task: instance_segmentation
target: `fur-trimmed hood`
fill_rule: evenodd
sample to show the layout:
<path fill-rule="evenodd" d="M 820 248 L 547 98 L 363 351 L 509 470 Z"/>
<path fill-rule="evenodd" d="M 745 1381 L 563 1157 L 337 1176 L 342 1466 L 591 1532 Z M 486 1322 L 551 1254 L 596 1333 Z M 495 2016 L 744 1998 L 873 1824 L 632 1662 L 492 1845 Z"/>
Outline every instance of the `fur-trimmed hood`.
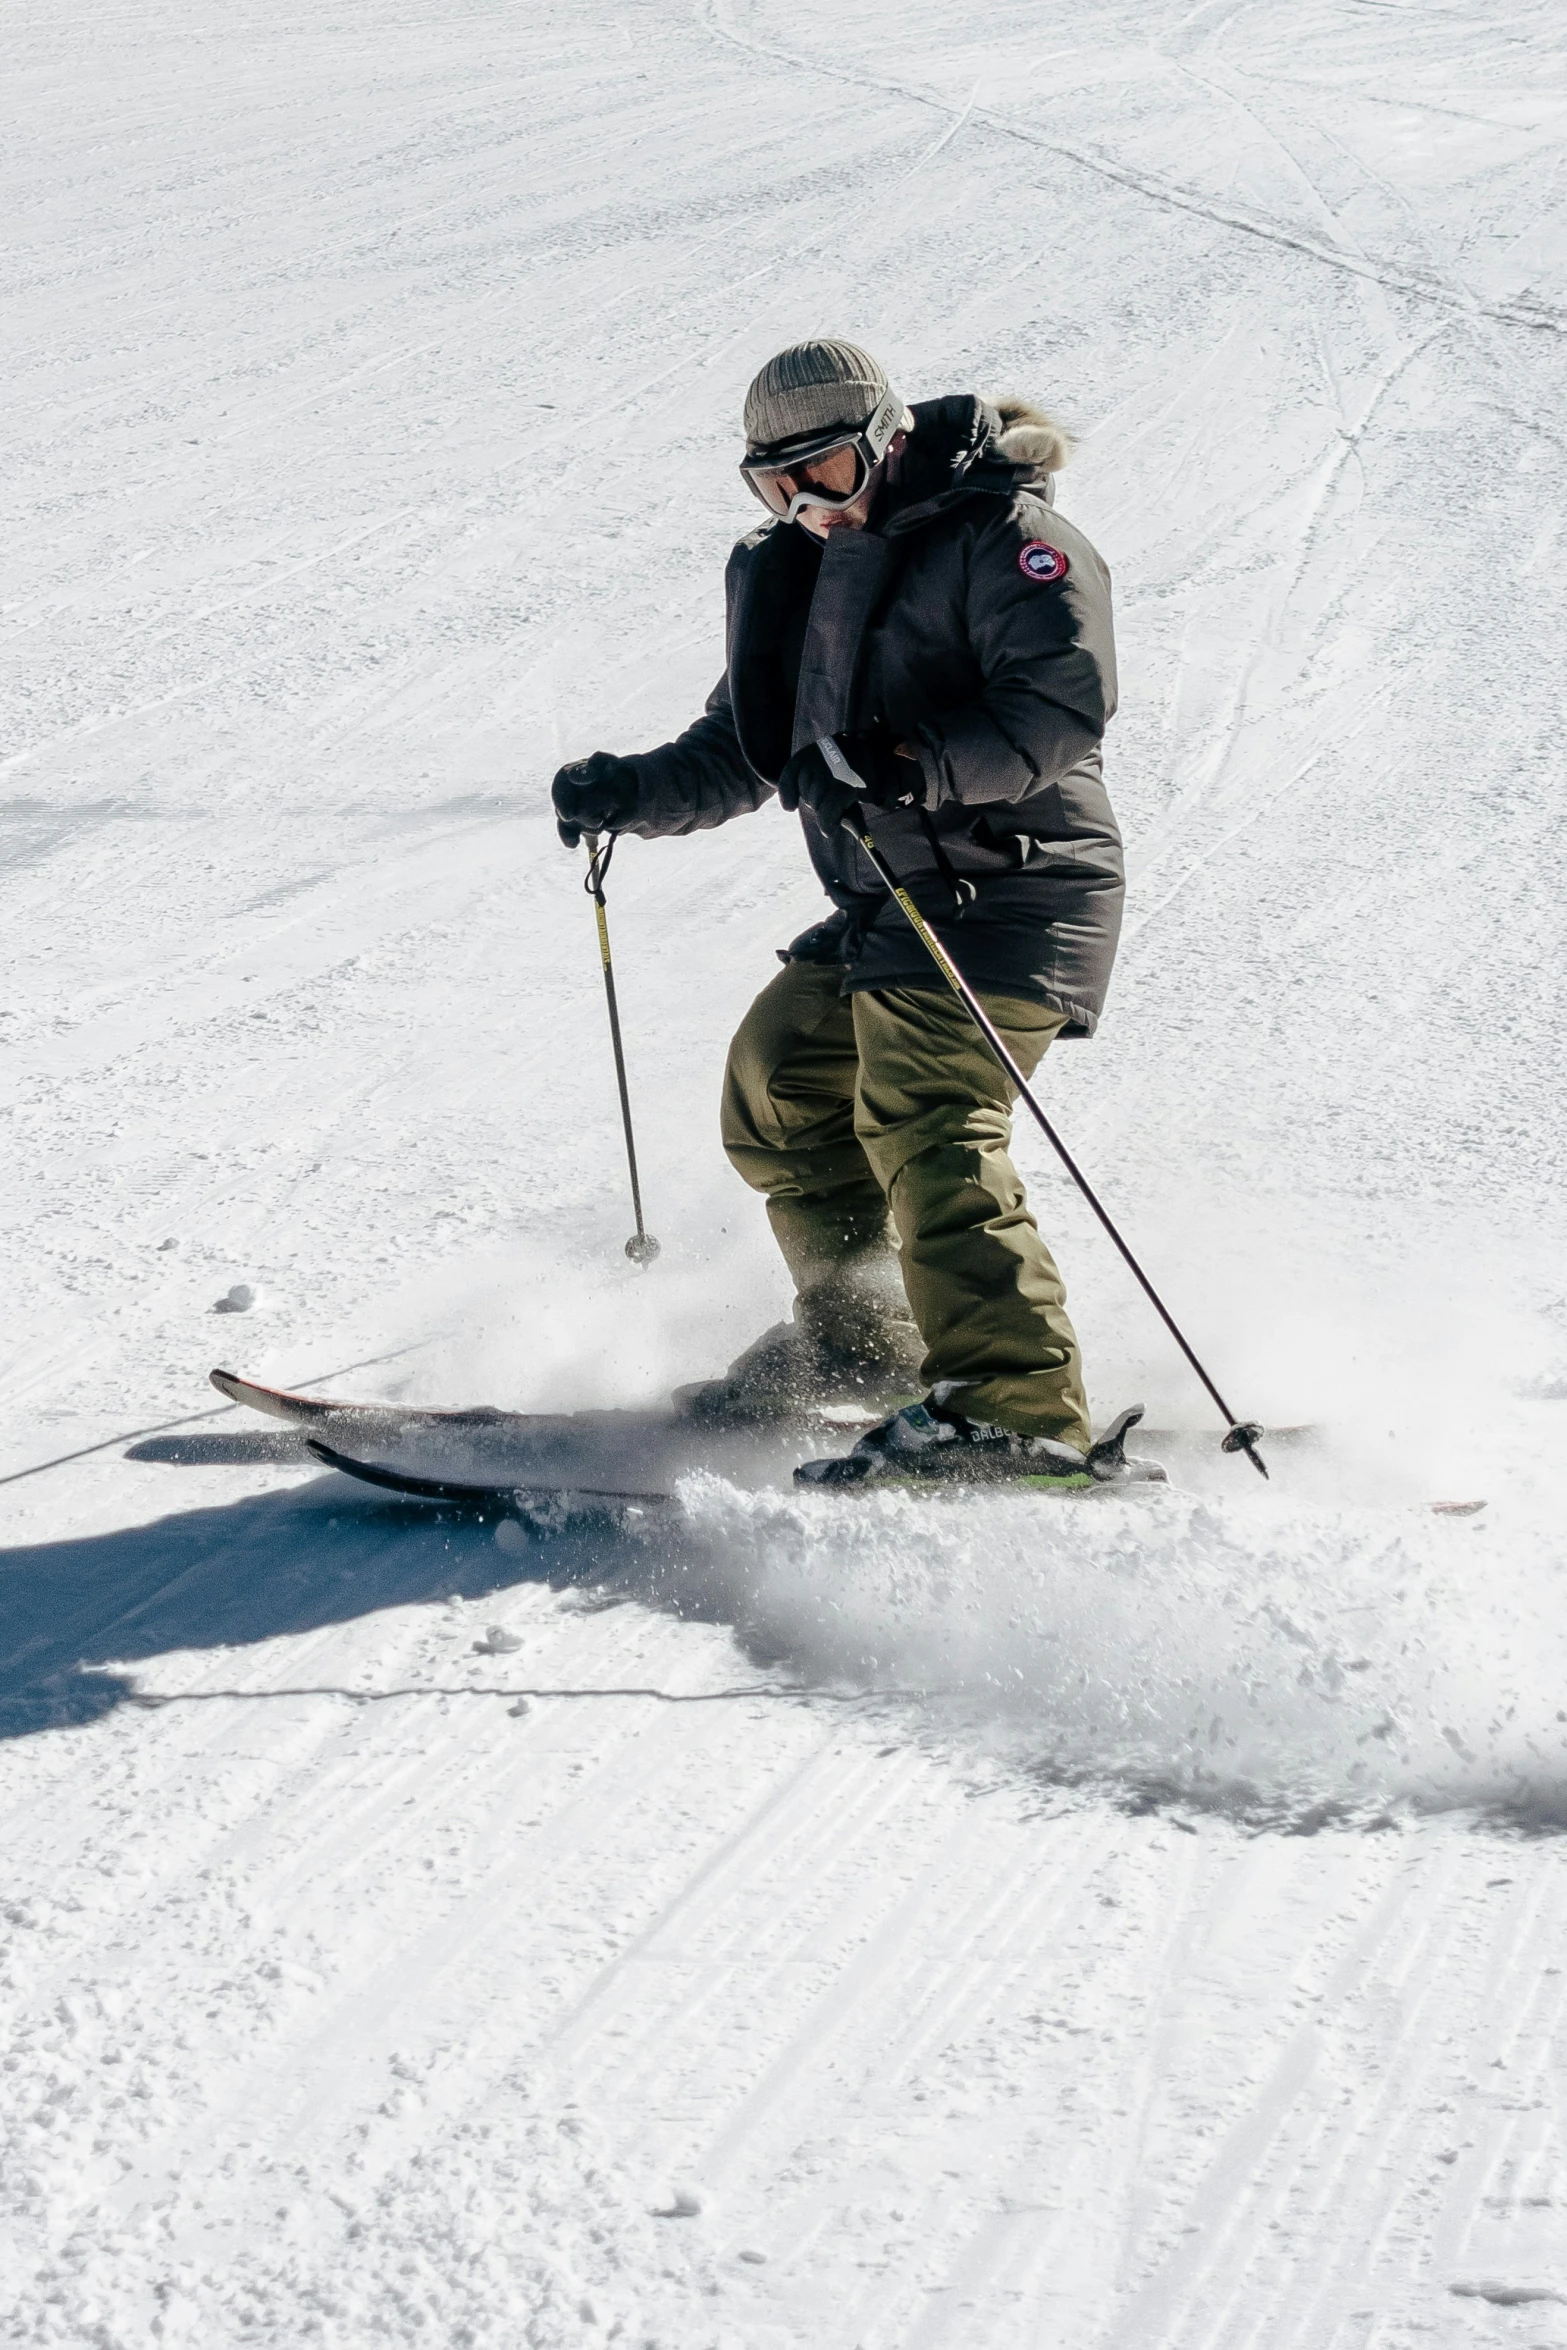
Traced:
<path fill-rule="evenodd" d="M 1030 465 L 1036 473 L 1052 475 L 1061 471 L 1068 461 L 1075 443 L 1071 434 L 1040 407 L 1016 395 L 1004 395 L 990 402 L 1002 426 L 994 445 L 1014 463 Z"/>
<path fill-rule="evenodd" d="M 1053 504 L 1053 476 L 1067 460 L 1072 437 L 1039 406 L 1010 394 L 992 402 L 970 393 L 913 404 L 914 430 L 890 477 L 890 502 L 883 528 L 896 531 L 918 526 L 952 499 L 979 493 L 1009 497 L 1023 489 Z"/>

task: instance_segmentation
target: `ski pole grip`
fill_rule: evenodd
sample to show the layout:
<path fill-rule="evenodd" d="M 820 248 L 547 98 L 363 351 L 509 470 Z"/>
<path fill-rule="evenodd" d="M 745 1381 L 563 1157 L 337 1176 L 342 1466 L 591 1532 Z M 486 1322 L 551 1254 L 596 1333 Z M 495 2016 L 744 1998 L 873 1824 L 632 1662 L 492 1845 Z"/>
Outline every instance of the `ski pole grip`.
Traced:
<path fill-rule="evenodd" d="M 825 734 L 815 739 L 815 745 L 835 780 L 863 793 L 865 789 L 863 780 L 850 764 L 842 749 L 833 736 Z"/>

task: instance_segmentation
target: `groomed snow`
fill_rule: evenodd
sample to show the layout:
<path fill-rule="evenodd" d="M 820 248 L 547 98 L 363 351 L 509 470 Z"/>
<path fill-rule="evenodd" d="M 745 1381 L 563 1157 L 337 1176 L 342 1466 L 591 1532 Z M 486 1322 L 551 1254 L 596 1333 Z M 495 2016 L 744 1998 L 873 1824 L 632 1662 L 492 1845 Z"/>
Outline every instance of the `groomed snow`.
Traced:
<path fill-rule="evenodd" d="M 1211 5 L 654 0 L 234 11 L 18 0 L 0 38 L 9 107 L 0 1081 L 10 1133 L 4 1230 L 0 2306 L 22 2345 L 472 2345 L 474 2350 L 1567 2350 L 1567 1224 L 1561 1190 L 1564 587 L 1567 40 L 1548 0 L 1213 0 Z M 723 553 L 755 513 L 733 469 L 744 383 L 779 343 L 822 328 L 867 340 L 907 392 L 1022 389 L 1083 435 L 1060 497 L 1115 570 L 1125 695 L 1109 765 L 1133 874 L 1128 934 L 1102 1039 L 1046 1064 L 1049 1100 L 1240 1409 L 1315 1433 L 1271 1445 L 1272 1484 L 1216 1453 L 1191 1381 L 1033 1137 L 1018 1146 L 1067 1272 L 1099 1413 L 1141 1396 L 1172 1441 L 1172 1490 L 1051 1508 L 1014 1499 L 838 1506 L 691 1477 L 673 1517 L 539 1529 L 441 1522 L 311 1469 L 278 1427 L 214 1407 L 208 1364 L 364 1395 L 531 1405 L 645 1400 L 726 1360 L 784 1298 L 757 1208 L 721 1161 L 712 1106 L 727 1033 L 817 899 L 793 825 L 775 810 L 699 840 L 621 850 L 610 905 L 657 1266 L 636 1272 L 590 913 L 547 813 L 560 758 L 660 741 L 691 717 L 720 666 Z"/>

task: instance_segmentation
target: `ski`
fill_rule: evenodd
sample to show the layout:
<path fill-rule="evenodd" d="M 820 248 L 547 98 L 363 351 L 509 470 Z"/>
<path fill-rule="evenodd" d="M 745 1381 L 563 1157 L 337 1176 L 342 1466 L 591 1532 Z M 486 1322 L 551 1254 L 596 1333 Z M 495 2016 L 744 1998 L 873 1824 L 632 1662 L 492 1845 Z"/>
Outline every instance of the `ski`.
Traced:
<path fill-rule="evenodd" d="M 669 1406 L 559 1414 L 521 1414 L 490 1406 L 436 1407 L 375 1403 L 297 1393 L 216 1368 L 210 1383 L 230 1401 L 305 1430 L 308 1449 L 322 1464 L 379 1489 L 453 1509 L 488 1510 L 554 1502 L 592 1509 L 673 1507 L 673 1482 L 688 1473 L 708 1471 L 749 1490 L 788 1489 L 812 1438 L 857 1436 L 869 1416 L 854 1407 L 831 1406 L 751 1424 L 701 1424 Z M 898 1479 L 898 1489 L 952 1497 L 981 1492 L 1040 1492 L 1025 1478 L 995 1481 Z M 1270 1444 L 1309 1446 L 1320 1432 L 1307 1423 L 1268 1431 Z M 1484 1499 L 1453 1499 L 1419 1505 L 1454 1519 L 1480 1514 Z M 1149 1429 L 1142 1436 L 1148 1442 L 1196 1442 L 1194 1430 Z"/>

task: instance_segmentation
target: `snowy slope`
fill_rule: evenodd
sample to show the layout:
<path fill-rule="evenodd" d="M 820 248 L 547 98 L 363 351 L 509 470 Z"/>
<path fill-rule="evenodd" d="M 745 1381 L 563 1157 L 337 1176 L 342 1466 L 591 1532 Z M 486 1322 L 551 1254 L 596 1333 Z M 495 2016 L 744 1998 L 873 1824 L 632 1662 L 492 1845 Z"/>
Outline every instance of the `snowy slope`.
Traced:
<path fill-rule="evenodd" d="M 1558 9 L 1412 0 L 829 9 L 816 0 L 227 12 L 21 0 L 0 37 L 9 108 L 0 1075 L 7 1126 L 0 1618 L 6 2036 L 0 2307 L 23 2344 L 657 2344 L 676 2350 L 1365 2350 L 1565 2344 L 1567 1246 L 1560 1182 L 1564 863 L 1559 802 L 1567 255 L 1559 203 L 1567 82 Z M 623 849 L 611 899 L 657 1267 L 635 1273 L 589 913 L 546 811 L 560 757 L 660 741 L 692 715 L 721 661 L 721 558 L 751 509 L 733 470 L 739 396 L 771 348 L 822 326 L 869 341 L 909 393 L 1022 388 L 1084 435 L 1060 496 L 1115 569 L 1124 682 L 1110 771 L 1133 871 L 1129 931 L 1103 1036 L 1047 1067 L 1050 1100 L 1242 1409 L 1321 1430 L 1273 1453 L 1274 1484 L 1185 1441 L 1176 1491 L 1047 1515 L 1017 1502 L 840 1510 L 693 1481 L 676 1528 L 443 1526 L 322 1475 L 203 1386 L 207 1364 L 435 1401 L 636 1400 L 724 1361 L 783 1297 L 758 1212 L 719 1157 L 712 1100 L 729 1028 L 817 901 L 795 832 L 776 810 L 695 841 Z M 1067 1270 L 1096 1403 L 1200 1429 L 1200 1400 L 1039 1147 L 1019 1145 Z"/>

